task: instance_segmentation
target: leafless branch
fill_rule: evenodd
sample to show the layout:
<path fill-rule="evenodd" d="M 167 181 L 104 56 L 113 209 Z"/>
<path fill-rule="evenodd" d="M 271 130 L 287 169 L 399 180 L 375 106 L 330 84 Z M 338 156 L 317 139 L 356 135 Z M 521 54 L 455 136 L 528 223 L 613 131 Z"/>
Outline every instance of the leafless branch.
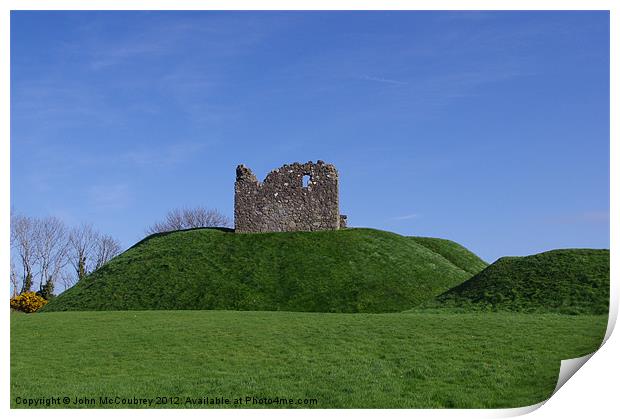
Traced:
<path fill-rule="evenodd" d="M 145 231 L 149 234 L 181 230 L 191 228 L 210 227 L 230 227 L 232 223 L 230 219 L 215 209 L 207 209 L 203 207 L 199 207 L 191 209 L 186 208 L 182 209 L 174 209 L 168 212 L 164 220 L 154 224 Z"/>
<path fill-rule="evenodd" d="M 92 225 L 88 224 L 83 224 L 72 229 L 69 235 L 69 262 L 76 272 L 78 281 L 83 279 L 92 269 L 96 264 L 96 255 L 100 234 L 93 229 Z"/>
<path fill-rule="evenodd" d="M 35 266 L 37 262 L 36 241 L 36 223 L 34 219 L 12 213 L 10 226 L 11 234 L 11 247 L 16 253 L 22 268 L 22 285 L 21 292 L 30 291 L 35 274 Z"/>
<path fill-rule="evenodd" d="M 14 297 L 18 294 L 19 280 L 17 274 L 16 268 L 14 263 L 12 259 L 10 262 L 10 280 L 12 291 L 12 297 Z"/>
<path fill-rule="evenodd" d="M 96 243 L 94 261 L 95 259 L 95 265 L 94 270 L 98 269 L 106 263 L 116 256 L 121 253 L 121 248 L 120 243 L 110 236 L 108 235 L 100 235 Z"/>
<path fill-rule="evenodd" d="M 66 226 L 61 220 L 55 217 L 48 217 L 38 220 L 35 224 L 35 248 L 40 270 L 39 290 L 43 290 L 44 285 L 49 287 L 53 290 L 54 285 L 58 279 L 61 271 L 68 263 L 68 235 Z"/>

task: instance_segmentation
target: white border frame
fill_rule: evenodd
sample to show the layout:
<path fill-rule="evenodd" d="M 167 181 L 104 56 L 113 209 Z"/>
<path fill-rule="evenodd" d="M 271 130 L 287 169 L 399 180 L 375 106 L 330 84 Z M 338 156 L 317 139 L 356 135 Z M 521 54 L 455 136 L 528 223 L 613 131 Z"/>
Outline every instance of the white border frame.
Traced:
<path fill-rule="evenodd" d="M 617 337 L 611 336 L 618 314 L 618 257 L 614 251 L 619 243 L 618 233 L 620 209 L 618 193 L 613 192 L 619 186 L 620 164 L 618 138 L 618 107 L 619 89 L 617 80 L 620 69 L 618 65 L 619 22 L 617 1 L 538 0 L 506 1 L 477 0 L 473 1 L 453 0 L 421 1 L 389 0 L 380 1 L 362 0 L 327 1 L 323 0 L 301 0 L 294 3 L 280 0 L 255 1 L 243 0 L 230 1 L 218 0 L 209 1 L 193 0 L 6 0 L 0 4 L 0 95 L 2 99 L 0 105 L 0 235 L 3 239 L 0 254 L 0 272 L 9 273 L 10 155 L 10 10 L 257 10 L 560 10 L 610 10 L 610 57 L 611 61 L 610 82 L 610 170 L 611 182 L 610 200 L 611 294 L 610 313 L 605 345 L 588 362 L 588 366 L 577 374 L 577 379 L 571 380 L 546 403 L 515 409 L 434 410 L 430 409 L 390 410 L 327 409 L 323 410 L 208 410 L 183 410 L 183 415 L 202 418 L 206 414 L 215 417 L 243 416 L 250 417 L 282 417 L 291 415 L 306 417 L 319 414 L 326 417 L 391 415 L 401 417 L 415 416 L 440 418 L 463 417 L 477 418 L 514 416 L 530 412 L 545 404 L 545 408 L 536 411 L 536 417 L 580 417 L 593 414 L 597 417 L 608 417 L 618 410 L 617 396 L 615 388 L 618 382 L 620 344 Z M 0 347 L 3 364 L 1 387 L 0 410 L 16 417 L 32 416 L 77 417 L 85 413 L 79 410 L 10 410 L 10 367 L 9 316 L 4 316 L 1 323 L 4 334 Z M 167 410 L 116 410 L 89 410 L 87 414 L 94 417 L 113 415 L 163 418 L 172 413 Z M 3 300 L 9 300 L 9 289 L 4 285 Z"/>

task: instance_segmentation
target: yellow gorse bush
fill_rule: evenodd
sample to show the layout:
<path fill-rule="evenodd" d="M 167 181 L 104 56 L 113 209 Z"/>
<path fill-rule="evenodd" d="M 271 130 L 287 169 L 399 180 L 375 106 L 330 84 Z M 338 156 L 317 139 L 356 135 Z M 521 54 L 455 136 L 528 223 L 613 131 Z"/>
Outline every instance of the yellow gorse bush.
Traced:
<path fill-rule="evenodd" d="M 47 304 L 47 300 L 38 295 L 34 292 L 28 291 L 30 292 L 25 292 L 15 297 L 10 299 L 10 305 L 12 309 L 28 313 L 32 313 L 37 311 L 41 308 L 46 304 Z"/>

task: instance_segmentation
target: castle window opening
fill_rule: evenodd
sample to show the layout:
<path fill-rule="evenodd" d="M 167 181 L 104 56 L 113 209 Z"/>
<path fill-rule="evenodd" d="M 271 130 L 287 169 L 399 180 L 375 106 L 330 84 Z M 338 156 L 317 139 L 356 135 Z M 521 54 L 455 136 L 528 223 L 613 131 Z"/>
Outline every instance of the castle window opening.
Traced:
<path fill-rule="evenodd" d="M 303 175 L 302 180 L 302 187 L 307 188 L 311 179 L 310 175 Z"/>

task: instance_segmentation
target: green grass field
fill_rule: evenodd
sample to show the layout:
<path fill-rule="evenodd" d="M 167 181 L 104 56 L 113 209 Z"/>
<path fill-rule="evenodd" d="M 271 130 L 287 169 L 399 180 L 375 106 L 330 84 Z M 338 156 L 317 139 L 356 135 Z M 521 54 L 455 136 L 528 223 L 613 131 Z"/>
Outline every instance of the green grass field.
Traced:
<path fill-rule="evenodd" d="M 316 400 L 315 404 L 276 405 L 242 404 L 231 407 L 402 408 L 482 408 L 517 407 L 537 403 L 549 397 L 556 385 L 561 359 L 580 357 L 597 349 L 604 335 L 608 316 L 543 314 L 419 312 L 383 314 L 351 314 L 212 311 L 109 311 L 105 312 L 66 312 L 11 315 L 11 407 L 24 407 L 15 400 L 69 396 L 71 404 L 52 407 L 149 407 L 145 405 L 101 405 L 99 397 L 144 398 L 168 397 L 180 404 L 169 403 L 152 407 L 216 407 L 187 403 L 185 398 L 224 397 L 231 400 L 248 397 Z M 74 405 L 75 396 L 96 404 Z"/>
<path fill-rule="evenodd" d="M 561 360 L 583 356 L 598 349 L 606 329 L 609 292 L 609 251 L 588 249 L 557 250 L 520 258 L 502 258 L 490 265 L 465 248 L 449 240 L 404 236 L 372 229 L 286 233 L 236 234 L 226 229 L 197 229 L 154 235 L 143 240 L 53 300 L 39 314 L 11 314 L 11 406 L 24 407 L 22 400 L 57 402 L 49 407 L 152 407 L 445 408 L 502 408 L 528 406 L 549 398 L 556 385 Z M 269 398 L 289 401 L 282 404 L 265 403 Z M 232 404 L 208 404 L 223 397 Z"/>

